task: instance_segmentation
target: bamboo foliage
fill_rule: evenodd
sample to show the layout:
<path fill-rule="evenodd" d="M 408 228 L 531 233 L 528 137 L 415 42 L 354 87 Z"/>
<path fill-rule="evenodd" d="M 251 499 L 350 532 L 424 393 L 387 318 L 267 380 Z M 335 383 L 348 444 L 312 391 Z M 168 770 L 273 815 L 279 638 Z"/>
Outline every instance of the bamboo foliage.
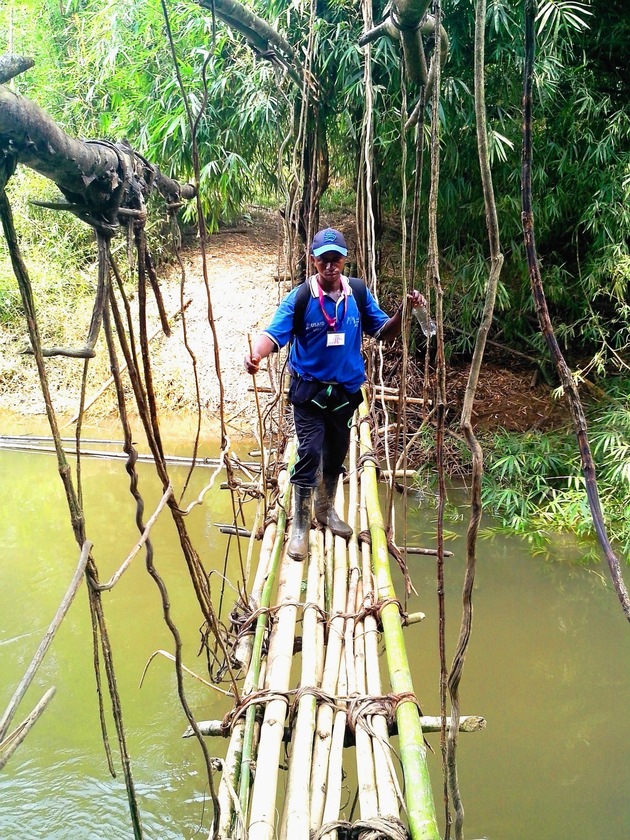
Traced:
<path fill-rule="evenodd" d="M 596 535 L 608 565 L 614 588 L 626 619 L 630 622 L 630 595 L 624 580 L 619 560 L 611 544 L 604 521 L 596 476 L 595 466 L 587 434 L 587 423 L 576 382 L 567 364 L 555 334 L 543 285 L 535 237 L 532 185 L 533 129 L 533 96 L 532 91 L 534 74 L 536 5 L 534 0 L 525 0 L 525 61 L 523 81 L 523 136 L 521 181 L 522 221 L 525 249 L 532 292 L 541 332 L 545 339 L 558 376 L 567 396 L 579 449 L 587 499 Z"/>

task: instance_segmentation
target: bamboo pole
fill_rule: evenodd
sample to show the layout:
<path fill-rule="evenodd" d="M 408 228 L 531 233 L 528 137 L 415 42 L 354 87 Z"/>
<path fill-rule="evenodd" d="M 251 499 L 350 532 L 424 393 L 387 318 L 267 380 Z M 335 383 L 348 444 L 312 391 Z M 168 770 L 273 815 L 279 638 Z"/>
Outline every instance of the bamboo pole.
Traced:
<path fill-rule="evenodd" d="M 281 831 L 282 840 L 309 840 L 310 785 L 313 751 L 313 743 L 317 714 L 317 701 L 314 693 L 304 693 L 299 700 L 293 735 L 286 793 L 286 809 Z M 303 639 L 302 652 L 301 689 L 318 686 L 319 663 L 322 657 L 319 648 L 323 646 L 323 634 L 319 635 L 318 630 L 322 625 L 319 608 L 323 607 L 324 589 L 324 559 L 322 542 L 312 530 L 310 536 L 310 559 L 307 582 L 306 605 L 303 615 Z"/>
<path fill-rule="evenodd" d="M 246 725 L 244 719 L 238 719 L 233 728 L 224 762 L 218 794 L 220 816 L 217 837 L 211 840 L 234 840 L 245 836 L 245 818 L 238 795 Z M 249 594 L 248 605 L 253 613 L 260 608 L 265 584 L 269 576 L 277 532 L 277 524 L 273 521 L 265 528 L 253 585 Z M 255 629 L 240 636 L 234 650 L 234 658 L 248 671 L 244 686 L 244 694 L 252 693 L 254 680 L 254 672 L 251 665 L 255 634 Z M 222 734 L 222 721 L 205 721 L 197 723 L 201 734 Z M 288 473 L 279 473 L 279 482 L 287 481 Z M 248 555 L 248 566 L 254 541 L 252 538 Z M 256 673 L 256 679 L 260 679 L 260 673 Z M 255 737 L 253 733 L 251 747 Z"/>
<path fill-rule="evenodd" d="M 260 736 L 256 765 L 264 772 L 257 772 L 254 780 L 248 832 L 249 840 L 273 840 L 276 836 L 276 801 L 278 781 L 278 770 L 288 704 L 286 693 L 289 689 L 293 655 L 296 618 L 305 563 L 295 560 L 285 551 L 278 591 L 276 621 L 270 642 L 266 685 L 270 692 L 278 692 L 278 696 L 266 704 Z"/>
<path fill-rule="evenodd" d="M 484 717 L 477 715 L 461 715 L 459 731 L 466 733 L 476 732 L 486 728 L 487 722 Z M 224 737 L 223 720 L 216 719 L 214 720 L 198 721 L 197 726 L 201 734 L 208 737 Z M 433 733 L 441 730 L 441 716 L 421 715 L 420 720 L 424 732 Z M 347 731 L 344 743 L 345 747 L 355 746 L 355 740 L 351 733 Z M 291 730 L 285 726 L 283 740 L 287 743 L 296 741 L 291 736 Z M 192 727 L 188 726 L 182 735 L 182 738 L 194 737 L 195 733 Z M 397 735 L 397 728 L 395 720 L 388 729 L 390 736 Z M 452 726 L 452 718 L 447 716 L 446 721 L 447 730 Z"/>
<path fill-rule="evenodd" d="M 332 578 L 332 593 L 328 637 L 322 681 L 322 691 L 333 696 L 336 692 L 343 649 L 343 641 L 345 621 L 344 616 L 347 597 L 347 573 L 346 542 L 341 538 L 326 534 L 334 540 L 334 564 Z M 311 791 L 312 790 L 310 823 L 311 829 L 316 831 L 320 827 L 324 809 L 329 756 L 334 713 L 330 705 L 326 703 L 319 706 L 314 746 Z"/>
<path fill-rule="evenodd" d="M 261 485 L 263 489 L 263 494 L 262 498 L 265 518 L 267 509 L 267 498 L 265 493 L 267 482 L 266 476 L 267 472 L 266 454 L 264 438 L 264 429 L 261 411 L 257 379 L 255 372 L 252 377 L 253 381 L 256 409 L 258 424 L 259 443 L 261 448 Z M 251 339 L 251 335 L 248 333 L 248 344 L 251 358 L 253 351 Z"/>
<path fill-rule="evenodd" d="M 357 447 L 356 426 L 352 425 L 349 455 L 350 478 L 348 484 L 348 509 L 346 520 L 351 527 L 353 532 L 347 546 L 348 558 L 348 567 L 346 613 L 348 617 L 345 622 L 344 633 L 344 651 L 346 668 L 347 688 L 346 693 L 351 696 L 357 693 L 357 681 L 354 657 L 354 630 L 355 622 L 354 615 L 357 609 L 357 592 L 360 578 L 359 553 L 357 534 L 358 487 L 357 472 Z M 339 499 L 339 491 L 344 485 L 340 485 L 335 505 L 343 507 L 343 494 Z"/>
<path fill-rule="evenodd" d="M 325 562 L 325 610 L 329 615 L 332 610 L 333 576 L 334 572 L 335 537 L 330 530 L 326 528 L 324 534 Z"/>
<path fill-rule="evenodd" d="M 321 573 L 322 575 L 322 589 L 319 595 L 319 605 L 322 611 L 318 617 L 316 642 L 317 658 L 317 685 L 322 687 L 326 650 L 327 618 L 329 614 L 326 610 L 325 597 L 324 588 L 325 590 L 325 556 L 324 533 L 318 529 L 315 533 L 317 544 L 317 548 L 322 565 Z"/>
<path fill-rule="evenodd" d="M 352 424 L 349 456 L 350 472 L 348 514 L 348 521 L 353 529 L 353 536 L 349 544 L 349 579 L 347 612 L 349 617 L 346 622 L 346 662 L 352 657 L 351 671 L 352 679 L 348 678 L 348 695 L 366 696 L 364 622 L 351 617 L 359 613 L 362 604 L 361 561 L 357 537 L 359 518 L 358 514 L 360 499 L 358 469 L 358 431 L 356 423 Z M 378 807 L 372 739 L 361 723 L 355 732 L 358 791 L 361 817 L 366 821 L 378 815 Z"/>
<path fill-rule="evenodd" d="M 379 393 L 378 398 L 385 401 L 390 402 L 399 402 L 399 394 Z M 406 401 L 407 403 L 423 405 L 425 404 L 424 398 L 420 398 L 406 397 Z"/>
<path fill-rule="evenodd" d="M 259 496 L 253 521 L 251 531 L 253 538 L 249 538 L 248 548 L 245 566 L 245 581 L 249 581 L 256 540 L 255 537 L 262 522 L 264 522 L 264 512 L 266 508 L 266 501 Z M 240 487 L 244 490 L 249 489 L 255 491 L 260 491 L 266 495 L 266 487 L 261 486 L 260 481 L 258 484 L 250 483 L 248 488 L 242 482 Z"/>
<path fill-rule="evenodd" d="M 261 598 L 261 608 L 269 608 L 277 570 L 283 550 L 287 516 L 286 512 L 289 508 L 292 488 L 287 471 L 282 495 L 282 502 L 279 506 L 276 536 L 271 559 Z M 253 759 L 253 744 L 256 707 L 253 703 L 247 708 L 240 778 L 239 799 L 242 812 L 246 815 L 248 810 L 251 776 L 251 763 Z M 252 692 L 259 688 L 262 649 L 267 623 L 267 613 L 262 611 L 257 620 L 252 652 L 252 662 L 249 673 Z M 294 438 L 287 449 L 287 461 L 290 469 L 296 458 L 296 443 Z"/>
<path fill-rule="evenodd" d="M 360 812 L 362 819 L 369 820 L 378 815 L 378 796 L 376 784 L 375 758 L 373 745 L 371 737 L 362 724 L 358 724 L 355 731 L 356 753 L 356 761 Z M 364 621 L 356 621 L 354 633 L 355 671 L 357 683 L 357 692 L 359 696 L 367 695 L 365 648 Z M 363 588 L 360 583 L 357 595 L 358 604 L 362 601 Z"/>
<path fill-rule="evenodd" d="M 239 719 L 233 728 L 225 758 L 217 795 L 219 803 L 219 819 L 218 832 L 216 840 L 234 840 L 243 836 L 244 828 L 244 821 L 238 795 L 238 789 L 242 756 L 245 727 L 245 722 Z M 206 734 L 202 727 L 205 722 L 200 722 L 198 726 L 201 733 Z M 217 721 L 220 727 L 223 721 Z"/>
<path fill-rule="evenodd" d="M 383 715 L 374 715 L 371 722 L 375 735 L 373 739 L 374 770 L 378 783 L 377 793 L 378 801 L 378 816 L 399 816 L 399 797 L 398 784 L 391 757 L 387 722 Z M 379 639 L 379 631 L 375 616 L 369 613 L 363 621 L 363 643 L 365 647 L 365 660 L 366 688 L 369 695 L 378 696 L 382 694 L 378 643 Z M 362 586 L 363 604 L 370 605 L 376 602 L 371 561 L 371 548 L 365 541 L 361 546 L 362 554 Z M 368 530 L 368 520 L 363 486 L 364 480 L 362 474 L 361 483 L 362 487 L 360 509 L 360 526 L 362 531 Z"/>
<path fill-rule="evenodd" d="M 246 725 L 246 721 L 241 718 L 234 725 L 224 763 L 218 794 L 220 812 L 218 834 L 213 840 L 234 840 L 245 836 L 245 819 L 238 794 L 240 783 Z M 256 574 L 249 599 L 249 604 L 254 612 L 261 606 L 264 595 L 264 588 L 270 574 L 277 534 L 277 524 L 271 521 L 265 530 L 260 551 Z M 262 665 L 257 668 L 252 667 L 252 654 L 257 629 L 240 637 L 235 649 L 235 658 L 248 670 L 243 689 L 244 696 L 255 690 L 264 672 Z M 199 723 L 201 734 L 213 734 L 221 730 L 222 721 L 210 722 Z M 249 750 L 253 751 L 255 735 L 253 720 L 249 732 Z M 279 481 L 281 488 L 288 477 L 287 471 L 279 473 Z M 207 732 L 203 729 L 205 723 L 209 724 Z"/>
<path fill-rule="evenodd" d="M 341 801 L 341 791 L 343 776 L 343 751 L 347 717 L 346 712 L 346 702 L 338 700 L 338 706 L 335 712 L 332 731 L 326 790 L 326 797 L 322 821 L 322 825 L 337 821 L 339 816 Z M 348 689 L 345 659 L 341 659 L 338 685 L 338 695 L 347 695 Z M 323 835 L 322 840 L 336 840 L 337 833 L 335 829 Z"/>
<path fill-rule="evenodd" d="M 259 559 L 253 584 L 249 594 L 248 605 L 253 614 L 260 608 L 261 604 L 264 585 L 269 573 L 277 531 L 276 522 L 270 522 L 265 530 L 260 550 Z M 240 636 L 235 647 L 234 656 L 244 669 L 248 669 L 250 665 L 255 633 L 255 629 Z"/>
<path fill-rule="evenodd" d="M 427 762 L 426 750 L 417 706 L 410 700 L 398 704 L 396 711 L 399 734 L 399 744 L 405 782 L 405 797 L 410 831 L 412 840 L 440 840 Z M 375 464 L 365 460 L 363 478 L 366 496 L 366 504 L 372 544 L 372 557 L 376 586 L 378 601 L 396 598 L 389 567 L 387 543 L 382 515 L 379 507 Z M 404 642 L 402 623 L 397 603 L 388 603 L 380 611 L 384 634 L 387 660 L 392 689 L 396 694 L 413 693 L 413 685 Z M 359 407 L 361 451 L 366 454 L 372 451 L 369 426 L 367 422 L 367 407 L 365 402 Z"/>
<path fill-rule="evenodd" d="M 194 465 L 199 467 L 218 468 L 223 466 L 221 459 L 213 458 L 200 458 L 194 459 L 182 456 L 163 455 L 164 463 L 176 466 L 190 466 Z M 0 449 L 15 451 L 50 453 L 58 452 L 55 447 L 33 445 L 28 443 L 4 441 L 0 440 Z M 111 460 L 127 460 L 128 456 L 125 452 L 118 452 L 102 450 L 86 450 L 80 450 L 81 457 L 90 457 Z M 261 465 L 257 462 L 241 462 L 237 461 L 232 464 L 233 468 L 248 473 L 247 468 L 258 469 Z M 137 457 L 137 462 L 148 463 L 156 463 L 153 455 L 139 453 Z M 74 450 L 71 454 L 75 454 Z"/>

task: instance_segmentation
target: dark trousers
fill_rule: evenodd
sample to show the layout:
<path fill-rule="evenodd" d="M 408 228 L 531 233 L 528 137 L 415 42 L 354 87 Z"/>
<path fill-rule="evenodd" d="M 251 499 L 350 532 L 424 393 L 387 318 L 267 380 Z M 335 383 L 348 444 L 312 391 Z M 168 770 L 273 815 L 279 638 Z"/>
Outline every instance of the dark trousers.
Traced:
<path fill-rule="evenodd" d="M 322 383 L 293 376 L 288 397 L 293 404 L 295 429 L 298 441 L 298 458 L 291 477 L 291 482 L 302 487 L 314 487 L 318 485 L 320 473 L 337 476 L 341 473 L 349 445 L 351 419 L 357 406 L 361 403 L 363 396 L 361 390 L 349 394 L 342 386 Z"/>
<path fill-rule="evenodd" d="M 291 482 L 302 487 L 314 487 L 318 484 L 320 471 L 327 475 L 338 475 L 342 472 L 344 460 L 348 451 L 350 435 L 350 425 L 355 406 L 348 405 L 335 411 L 329 408 L 322 409 L 309 403 L 294 406 L 294 421 L 298 444 L 298 458 L 291 477 Z"/>

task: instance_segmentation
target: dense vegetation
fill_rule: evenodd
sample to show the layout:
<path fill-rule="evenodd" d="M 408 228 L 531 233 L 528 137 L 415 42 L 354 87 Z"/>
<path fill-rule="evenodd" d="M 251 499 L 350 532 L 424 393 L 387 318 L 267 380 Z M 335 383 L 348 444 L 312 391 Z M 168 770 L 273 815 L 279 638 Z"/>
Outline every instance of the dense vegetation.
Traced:
<path fill-rule="evenodd" d="M 540 4 L 535 114 L 535 201 L 537 238 L 547 295 L 558 333 L 578 378 L 596 378 L 608 401 L 591 411 L 594 441 L 613 531 L 629 547 L 626 500 L 630 480 L 629 406 L 626 385 L 630 347 L 628 286 L 630 279 L 630 80 L 624 62 L 630 35 L 630 14 L 623 0 L 546 0 Z M 15 81 L 15 88 L 48 110 L 70 133 L 88 137 L 130 138 L 138 150 L 180 180 L 192 176 L 190 132 L 166 35 L 163 11 L 159 3 L 134 0 L 14 0 L 0 8 L 0 47 L 35 57 L 36 67 Z M 294 127 L 297 92 L 274 63 L 262 60 L 223 24 L 195 4 L 178 2 L 167 6 L 182 76 L 192 111 L 198 113 L 207 85 L 207 102 L 198 128 L 202 204 L 210 228 L 238 216 L 250 201 L 276 202 L 290 166 L 290 147 L 278 168 L 278 148 Z M 442 75 L 440 237 L 446 282 L 446 324 L 451 352 L 465 353 L 471 346 L 483 303 L 487 255 L 486 232 L 476 150 L 472 92 L 474 7 L 471 0 L 444 0 L 442 17 L 450 39 L 450 56 Z M 522 2 L 497 0 L 488 7 L 486 65 L 490 146 L 505 265 L 501 280 L 493 336 L 541 361 L 546 355 L 533 308 L 521 242 L 520 189 L 521 76 L 523 59 Z M 498 441 L 490 458 L 487 497 L 512 528 L 542 531 L 560 524 L 578 528 L 584 523 L 576 445 L 564 436 Z M 330 164 L 330 196 L 352 196 L 357 165 L 364 98 L 361 53 L 356 43 L 363 27 L 356 5 L 343 0 L 321 0 L 317 5 L 313 70 L 320 83 Z M 373 48 L 376 112 L 374 149 L 382 215 L 396 220 L 401 204 L 401 71 L 397 45 L 381 39 Z M 23 171 L 12 184 L 22 233 L 45 266 L 58 265 L 57 280 L 82 291 L 77 254 L 89 254 L 89 238 L 79 224 L 27 206 L 26 199 L 49 190 Z M 308 38 L 309 7 L 280 0 L 251 2 L 302 54 Z M 19 314 L 6 259 L 0 274 L 0 321 L 11 321 Z M 407 154 L 407 183 L 412 183 L 413 154 Z M 374 15 L 377 21 L 385 3 L 378 0 Z M 410 88 L 405 94 L 411 104 L 418 93 Z"/>
<path fill-rule="evenodd" d="M 597 559 L 598 552 L 592 539 L 593 530 L 586 497 L 579 453 L 570 429 L 560 429 L 550 433 L 532 431 L 522 435 L 499 433 L 490 441 L 486 483 L 483 492 L 484 505 L 498 517 L 506 531 L 518 534 L 529 541 L 534 549 L 545 552 L 548 548 L 550 533 L 561 531 L 571 532 L 581 541 L 584 561 Z M 610 391 L 616 395 L 606 406 L 592 406 L 590 410 L 590 441 L 597 470 L 599 491 L 606 514 L 608 531 L 617 542 L 623 555 L 630 557 L 630 394 L 627 381 L 610 383 Z"/>

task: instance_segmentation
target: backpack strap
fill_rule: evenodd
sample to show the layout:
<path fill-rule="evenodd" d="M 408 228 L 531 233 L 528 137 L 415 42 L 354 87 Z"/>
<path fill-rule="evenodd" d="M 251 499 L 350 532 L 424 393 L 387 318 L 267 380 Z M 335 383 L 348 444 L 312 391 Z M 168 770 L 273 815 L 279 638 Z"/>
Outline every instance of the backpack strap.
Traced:
<path fill-rule="evenodd" d="M 351 276 L 348 281 L 352 289 L 360 315 L 364 316 L 367 306 L 367 287 L 363 280 Z"/>
<path fill-rule="evenodd" d="M 293 326 L 292 331 L 294 337 L 302 328 L 305 321 L 305 314 L 308 302 L 311 295 L 309 279 L 305 279 L 299 287 L 296 295 L 293 318 Z"/>
<path fill-rule="evenodd" d="M 299 286 L 295 301 L 293 320 L 293 333 L 294 337 L 302 328 L 305 320 L 305 314 L 308 303 L 311 296 L 310 283 L 308 279 Z M 367 305 L 367 287 L 362 279 L 351 277 L 347 279 L 353 293 L 360 316 L 364 315 Z"/>

